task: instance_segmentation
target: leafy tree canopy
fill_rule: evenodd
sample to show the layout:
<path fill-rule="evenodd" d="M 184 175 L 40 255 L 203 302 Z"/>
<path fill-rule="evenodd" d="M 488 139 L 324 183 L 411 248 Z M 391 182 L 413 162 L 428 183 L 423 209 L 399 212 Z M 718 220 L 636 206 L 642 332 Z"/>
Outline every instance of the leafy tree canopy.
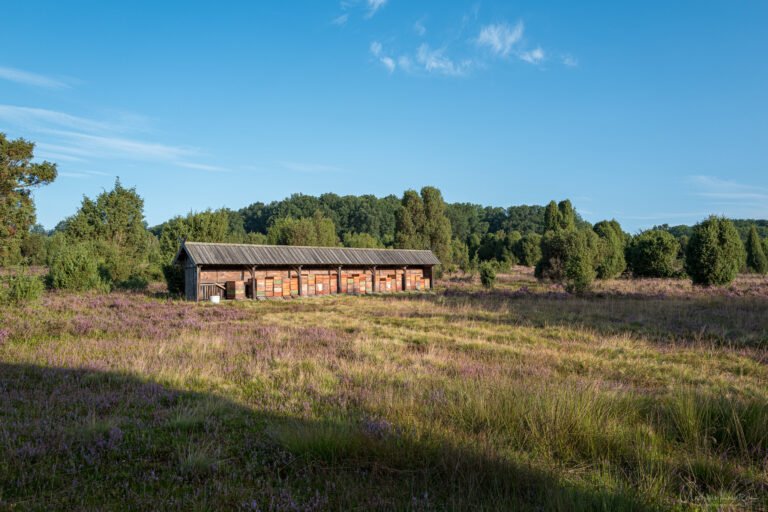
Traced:
<path fill-rule="evenodd" d="M 35 222 L 35 207 L 31 192 L 38 187 L 53 182 L 57 175 L 56 165 L 50 162 L 32 163 L 34 155 L 34 143 L 21 139 L 9 140 L 4 133 L 0 133 L 0 264 L 7 264 L 18 258 L 20 246 L 29 229 Z"/>
<path fill-rule="evenodd" d="M 724 218 L 713 216 L 694 226 L 686 251 L 686 270 L 695 284 L 699 284 L 707 286 L 728 284 L 735 278 L 745 259 L 744 247 L 737 230 L 732 222 Z"/>

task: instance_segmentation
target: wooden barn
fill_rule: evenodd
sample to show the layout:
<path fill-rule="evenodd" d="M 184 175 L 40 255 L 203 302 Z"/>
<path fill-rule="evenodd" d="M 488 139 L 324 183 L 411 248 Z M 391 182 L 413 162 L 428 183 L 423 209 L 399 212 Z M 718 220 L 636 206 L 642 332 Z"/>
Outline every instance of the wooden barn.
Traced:
<path fill-rule="evenodd" d="M 213 294 L 225 299 L 252 299 L 339 294 L 392 293 L 414 290 L 428 290 L 433 288 L 433 266 L 441 263 L 430 250 L 362 249 L 327 247 L 302 247 L 190 242 L 184 241 L 173 262 L 184 267 L 185 297 L 189 300 L 208 300 Z"/>

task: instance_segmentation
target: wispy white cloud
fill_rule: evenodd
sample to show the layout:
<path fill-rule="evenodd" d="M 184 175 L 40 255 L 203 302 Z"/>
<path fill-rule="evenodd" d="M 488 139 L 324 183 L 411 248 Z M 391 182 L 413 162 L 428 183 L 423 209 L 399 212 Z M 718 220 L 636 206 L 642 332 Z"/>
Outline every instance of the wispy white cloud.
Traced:
<path fill-rule="evenodd" d="M 44 142 L 40 142 L 35 144 L 35 154 L 40 155 L 41 153 L 52 154 L 67 154 L 71 156 L 87 158 L 90 154 L 86 150 L 69 145 L 61 144 L 56 144 Z"/>
<path fill-rule="evenodd" d="M 478 1 L 473 4 L 467 12 L 462 16 L 461 21 L 461 25 L 462 29 L 471 24 L 477 21 L 479 17 L 480 7 L 480 2 Z"/>
<path fill-rule="evenodd" d="M 97 171 L 83 170 L 79 170 L 75 172 L 67 171 L 59 172 L 58 175 L 61 176 L 75 178 L 92 178 L 96 176 L 112 176 L 112 174 Z"/>
<path fill-rule="evenodd" d="M 229 171 L 219 166 L 189 160 L 203 156 L 197 148 L 166 144 L 155 141 L 147 141 L 128 136 L 137 120 L 146 121 L 144 117 L 121 113 L 112 121 L 95 120 L 54 110 L 0 104 L 0 121 L 22 131 L 35 134 L 36 146 L 35 154 L 37 158 L 58 162 L 83 163 L 100 159 L 154 162 L 183 168 L 215 172 Z"/>
<path fill-rule="evenodd" d="M 14 68 L 0 66 L 0 79 L 6 80 L 25 85 L 40 87 L 57 89 L 70 87 L 70 85 L 62 80 L 56 79 L 43 75 Z"/>
<path fill-rule="evenodd" d="M 450 76 L 460 76 L 465 74 L 472 67 L 472 60 L 464 60 L 457 62 L 446 56 L 444 49 L 432 49 L 424 42 L 418 49 L 416 56 L 416 60 L 427 72 L 440 74 Z"/>
<path fill-rule="evenodd" d="M 701 197 L 726 200 L 749 200 L 768 201 L 768 187 L 751 185 L 704 175 L 696 175 L 689 178 L 691 182 L 697 190 L 695 194 Z"/>
<path fill-rule="evenodd" d="M 100 171 L 86 170 L 87 171 L 82 171 L 84 172 L 92 175 L 101 176 L 114 176 L 114 174 Z"/>
<path fill-rule="evenodd" d="M 476 25 L 479 6 L 475 3 L 472 16 L 468 15 L 463 18 L 460 30 L 444 44 L 436 47 L 424 41 L 413 51 L 386 51 L 379 41 L 372 42 L 369 48 L 370 52 L 390 74 L 398 70 L 410 73 L 431 73 L 454 77 L 466 75 L 475 70 L 486 68 L 488 55 L 501 59 L 516 59 L 536 66 L 553 59 L 552 55 L 539 45 L 529 45 L 525 36 L 525 26 L 522 20 L 513 24 L 502 22 L 483 25 Z M 564 54 L 554 59 L 569 67 L 574 67 L 578 65 L 577 59 L 569 54 Z M 413 24 L 413 32 L 420 37 L 425 37 L 427 32 L 422 17 Z M 380 9 L 387 0 L 366 0 L 366 4 L 371 8 Z M 478 30 L 477 35 L 468 39 L 460 35 L 466 30 Z M 343 10 L 355 4 L 342 3 Z M 450 46 L 452 55 L 447 51 Z M 485 50 L 485 57 L 480 53 Z"/>
<path fill-rule="evenodd" d="M 537 64 L 543 61 L 545 57 L 545 53 L 541 47 L 538 47 L 532 50 L 521 52 L 518 55 L 520 59 L 531 64 Z"/>
<path fill-rule="evenodd" d="M 412 59 L 407 55 L 400 55 L 397 60 L 397 64 L 403 71 L 410 72 L 414 71 L 414 67 Z"/>
<path fill-rule="evenodd" d="M 653 221 L 663 221 L 673 219 L 689 219 L 694 220 L 708 216 L 712 212 L 695 211 L 690 212 L 672 212 L 660 213 L 652 215 L 642 215 L 638 216 L 634 215 L 625 215 L 621 214 L 616 216 L 630 220 Z"/>
<path fill-rule="evenodd" d="M 190 162 L 182 161 L 177 161 L 172 164 L 176 166 L 189 169 L 206 171 L 211 172 L 230 172 L 230 169 L 224 167 L 218 166 L 199 163 Z"/>
<path fill-rule="evenodd" d="M 383 47 L 381 43 L 377 41 L 373 41 L 370 46 L 370 51 L 375 58 L 391 73 L 395 71 L 396 65 L 395 60 L 391 57 L 383 54 Z"/>
<path fill-rule="evenodd" d="M 374 16 L 377 12 L 387 4 L 388 0 L 367 0 L 367 4 L 368 10 L 366 14 L 366 18 L 370 18 Z"/>
<path fill-rule="evenodd" d="M 331 21 L 332 24 L 338 26 L 342 26 L 346 25 L 349 19 L 349 13 L 344 13 L 335 18 Z"/>
<path fill-rule="evenodd" d="M 396 67 L 395 60 L 390 57 L 382 57 L 381 59 L 380 57 L 380 62 L 385 66 L 390 73 L 394 72 L 394 71 Z"/>
<path fill-rule="evenodd" d="M 72 115 L 58 111 L 39 108 L 22 107 L 11 105 L 0 104 L 0 120 L 29 129 L 34 129 L 44 126 L 49 127 L 53 126 L 61 128 L 71 129 L 80 131 L 110 131 L 116 128 L 109 123 L 106 123 Z"/>
<path fill-rule="evenodd" d="M 565 66 L 570 67 L 576 67 L 580 64 L 579 63 L 577 59 L 571 55 L 563 55 L 561 59 L 562 62 Z"/>
<path fill-rule="evenodd" d="M 505 58 L 513 56 L 529 64 L 539 64 L 547 60 L 547 54 L 540 45 L 532 49 L 527 49 L 524 39 L 525 27 L 522 20 L 513 25 L 502 23 L 491 24 L 481 27 L 479 34 L 475 40 L 477 46 L 488 49 L 495 57 Z M 569 67 L 575 67 L 579 62 L 572 56 L 566 55 L 561 58 L 563 64 Z"/>
<path fill-rule="evenodd" d="M 142 141 L 128 138 L 96 135 L 64 130 L 47 130 L 48 133 L 61 137 L 69 142 L 69 145 L 79 151 L 86 151 L 90 156 L 109 157 L 116 157 L 134 160 L 158 160 L 172 162 L 196 155 L 200 152 L 193 148 L 168 145 L 159 143 Z"/>
<path fill-rule="evenodd" d="M 79 157 L 74 156 L 71 154 L 64 152 L 40 151 L 36 149 L 34 153 L 36 159 L 60 163 L 61 162 L 85 162 L 86 159 Z"/>
<path fill-rule="evenodd" d="M 281 161 L 277 164 L 286 170 L 309 173 L 316 173 L 339 172 L 341 169 L 335 166 L 331 165 L 312 163 L 307 163 L 291 161 Z"/>
<path fill-rule="evenodd" d="M 524 31 L 524 24 L 520 21 L 512 26 L 505 23 L 491 24 L 482 27 L 475 42 L 480 46 L 489 48 L 491 52 L 498 56 L 505 57 L 509 55 L 515 45 L 522 39 Z"/>
<path fill-rule="evenodd" d="M 395 57 L 386 53 L 381 42 L 373 41 L 369 48 L 372 55 L 392 74 L 398 68 L 407 73 L 414 73 L 418 72 L 438 74 L 448 76 L 463 76 L 471 69 L 473 62 L 468 59 L 457 61 L 447 56 L 445 49 L 433 49 L 426 43 L 421 44 L 413 57 L 407 54 L 403 54 Z"/>

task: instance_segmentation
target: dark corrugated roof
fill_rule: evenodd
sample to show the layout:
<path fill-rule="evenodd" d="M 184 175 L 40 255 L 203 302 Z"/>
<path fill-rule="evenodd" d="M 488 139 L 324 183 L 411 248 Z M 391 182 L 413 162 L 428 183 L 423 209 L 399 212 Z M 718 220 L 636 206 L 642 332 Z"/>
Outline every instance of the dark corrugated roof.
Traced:
<path fill-rule="evenodd" d="M 383 266 L 392 265 L 402 266 L 415 265 L 437 265 L 441 263 L 430 250 L 376 249 L 325 247 L 277 246 L 263 245 L 186 242 L 182 246 L 197 265 L 260 265 L 269 266 L 292 265 L 357 265 L 368 266 L 379 265 Z"/>

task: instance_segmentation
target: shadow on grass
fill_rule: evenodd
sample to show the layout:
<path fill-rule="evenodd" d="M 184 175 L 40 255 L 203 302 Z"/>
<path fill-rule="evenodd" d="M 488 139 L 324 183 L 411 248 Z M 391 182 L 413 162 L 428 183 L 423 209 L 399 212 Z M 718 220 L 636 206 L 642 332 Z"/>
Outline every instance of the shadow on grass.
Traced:
<path fill-rule="evenodd" d="M 452 311 L 447 320 L 470 317 L 474 320 L 483 320 L 476 315 L 478 311 L 494 314 L 490 321 L 532 327 L 557 327 L 590 329 L 602 335 L 636 335 L 650 341 L 666 344 L 689 344 L 725 346 L 763 350 L 768 349 L 768 299 L 761 297 L 747 296 L 739 297 L 713 296 L 671 297 L 633 294 L 588 294 L 581 296 L 560 292 L 533 292 L 526 290 L 470 290 L 448 289 L 433 294 L 388 296 L 388 300 L 409 301 L 428 301 L 448 307 Z M 414 312 L 417 316 L 426 313 Z"/>
<path fill-rule="evenodd" d="M 497 457 L 492 451 L 462 449 L 440 439 L 415 439 L 384 420 L 354 418 L 341 410 L 329 415 L 333 420 L 321 421 L 257 411 L 216 395 L 178 390 L 128 375 L 80 369 L 51 368 L 28 365 L 0 364 L 0 508 L 19 510 L 126 509 L 151 510 L 377 510 L 645 510 L 650 507 L 634 499 L 631 490 L 588 491 L 568 484 L 551 474 Z"/>

